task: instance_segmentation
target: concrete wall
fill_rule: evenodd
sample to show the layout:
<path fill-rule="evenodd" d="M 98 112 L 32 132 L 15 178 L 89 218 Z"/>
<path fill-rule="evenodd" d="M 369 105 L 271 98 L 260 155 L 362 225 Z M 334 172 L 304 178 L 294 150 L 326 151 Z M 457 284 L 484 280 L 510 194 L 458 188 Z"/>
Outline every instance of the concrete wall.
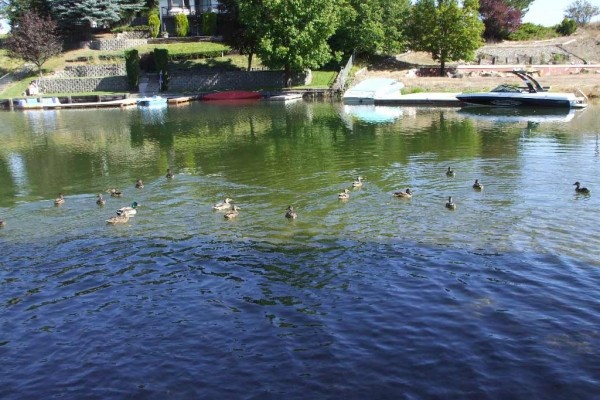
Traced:
<path fill-rule="evenodd" d="M 134 47 L 147 44 L 147 39 L 110 39 L 94 40 L 83 42 L 79 45 L 83 48 L 89 48 L 94 50 L 107 51 L 111 51 L 128 49 Z"/>

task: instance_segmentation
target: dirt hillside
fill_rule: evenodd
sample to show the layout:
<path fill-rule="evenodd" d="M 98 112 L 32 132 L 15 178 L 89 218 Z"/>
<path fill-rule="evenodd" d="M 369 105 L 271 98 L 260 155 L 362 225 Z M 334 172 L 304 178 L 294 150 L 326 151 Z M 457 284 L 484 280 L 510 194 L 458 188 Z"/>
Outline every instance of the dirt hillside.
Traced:
<path fill-rule="evenodd" d="M 537 62 L 547 60 L 544 64 L 550 63 L 559 65 L 588 64 L 589 67 L 584 68 L 578 73 L 565 73 L 558 75 L 550 75 L 539 77 L 543 86 L 550 86 L 552 91 L 572 91 L 579 89 L 592 98 L 600 98 L 600 24 L 596 24 L 586 29 L 581 29 L 571 36 L 541 41 L 521 42 L 505 42 L 494 44 L 487 44 L 478 50 L 478 63 L 491 64 L 491 58 L 495 56 L 495 65 L 504 65 L 503 61 L 508 61 L 508 64 L 527 67 L 529 61 Z M 502 83 L 520 83 L 509 74 L 490 74 L 493 76 L 438 77 L 416 77 L 409 70 L 420 66 L 437 64 L 428 54 L 411 52 L 380 62 L 370 65 L 356 76 L 357 81 L 372 77 L 388 77 L 401 81 L 408 90 L 417 90 L 451 92 L 488 90 Z"/>

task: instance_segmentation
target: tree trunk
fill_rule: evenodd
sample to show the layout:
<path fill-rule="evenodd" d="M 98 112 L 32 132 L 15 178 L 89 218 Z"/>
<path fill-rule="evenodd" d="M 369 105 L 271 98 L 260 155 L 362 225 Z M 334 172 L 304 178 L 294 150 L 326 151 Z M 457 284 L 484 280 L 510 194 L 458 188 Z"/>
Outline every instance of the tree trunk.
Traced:
<path fill-rule="evenodd" d="M 440 75 L 441 77 L 445 77 L 445 58 L 442 57 L 440 60 Z"/>
<path fill-rule="evenodd" d="M 248 55 L 247 71 L 251 71 L 252 65 L 253 56 L 253 52 L 250 52 Z"/>

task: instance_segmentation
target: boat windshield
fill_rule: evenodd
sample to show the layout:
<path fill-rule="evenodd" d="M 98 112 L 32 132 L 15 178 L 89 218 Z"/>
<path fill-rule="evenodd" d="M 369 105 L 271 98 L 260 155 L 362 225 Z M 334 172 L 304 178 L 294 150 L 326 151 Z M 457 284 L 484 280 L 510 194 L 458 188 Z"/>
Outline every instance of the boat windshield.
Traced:
<path fill-rule="evenodd" d="M 491 92 L 503 92 L 520 93 L 522 92 L 520 88 L 516 86 L 507 84 L 502 84 L 492 90 Z"/>

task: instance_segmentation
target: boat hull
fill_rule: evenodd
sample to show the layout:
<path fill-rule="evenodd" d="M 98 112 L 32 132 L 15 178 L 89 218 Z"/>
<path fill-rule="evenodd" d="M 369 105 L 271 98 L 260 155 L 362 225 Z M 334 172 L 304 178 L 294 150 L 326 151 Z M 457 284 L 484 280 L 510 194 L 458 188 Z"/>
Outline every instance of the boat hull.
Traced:
<path fill-rule="evenodd" d="M 202 97 L 202 100 L 210 101 L 215 100 L 223 101 L 238 100 L 258 100 L 262 98 L 262 96 L 260 93 L 251 91 L 226 91 L 222 92 L 219 92 L 207 94 Z"/>
<path fill-rule="evenodd" d="M 547 93 L 527 95 L 507 95 L 483 93 L 474 93 L 472 94 L 460 94 L 456 96 L 462 103 L 469 105 L 495 107 L 519 107 L 542 108 L 570 108 L 576 105 L 577 101 L 575 97 L 567 94 L 561 95 L 551 95 Z"/>

